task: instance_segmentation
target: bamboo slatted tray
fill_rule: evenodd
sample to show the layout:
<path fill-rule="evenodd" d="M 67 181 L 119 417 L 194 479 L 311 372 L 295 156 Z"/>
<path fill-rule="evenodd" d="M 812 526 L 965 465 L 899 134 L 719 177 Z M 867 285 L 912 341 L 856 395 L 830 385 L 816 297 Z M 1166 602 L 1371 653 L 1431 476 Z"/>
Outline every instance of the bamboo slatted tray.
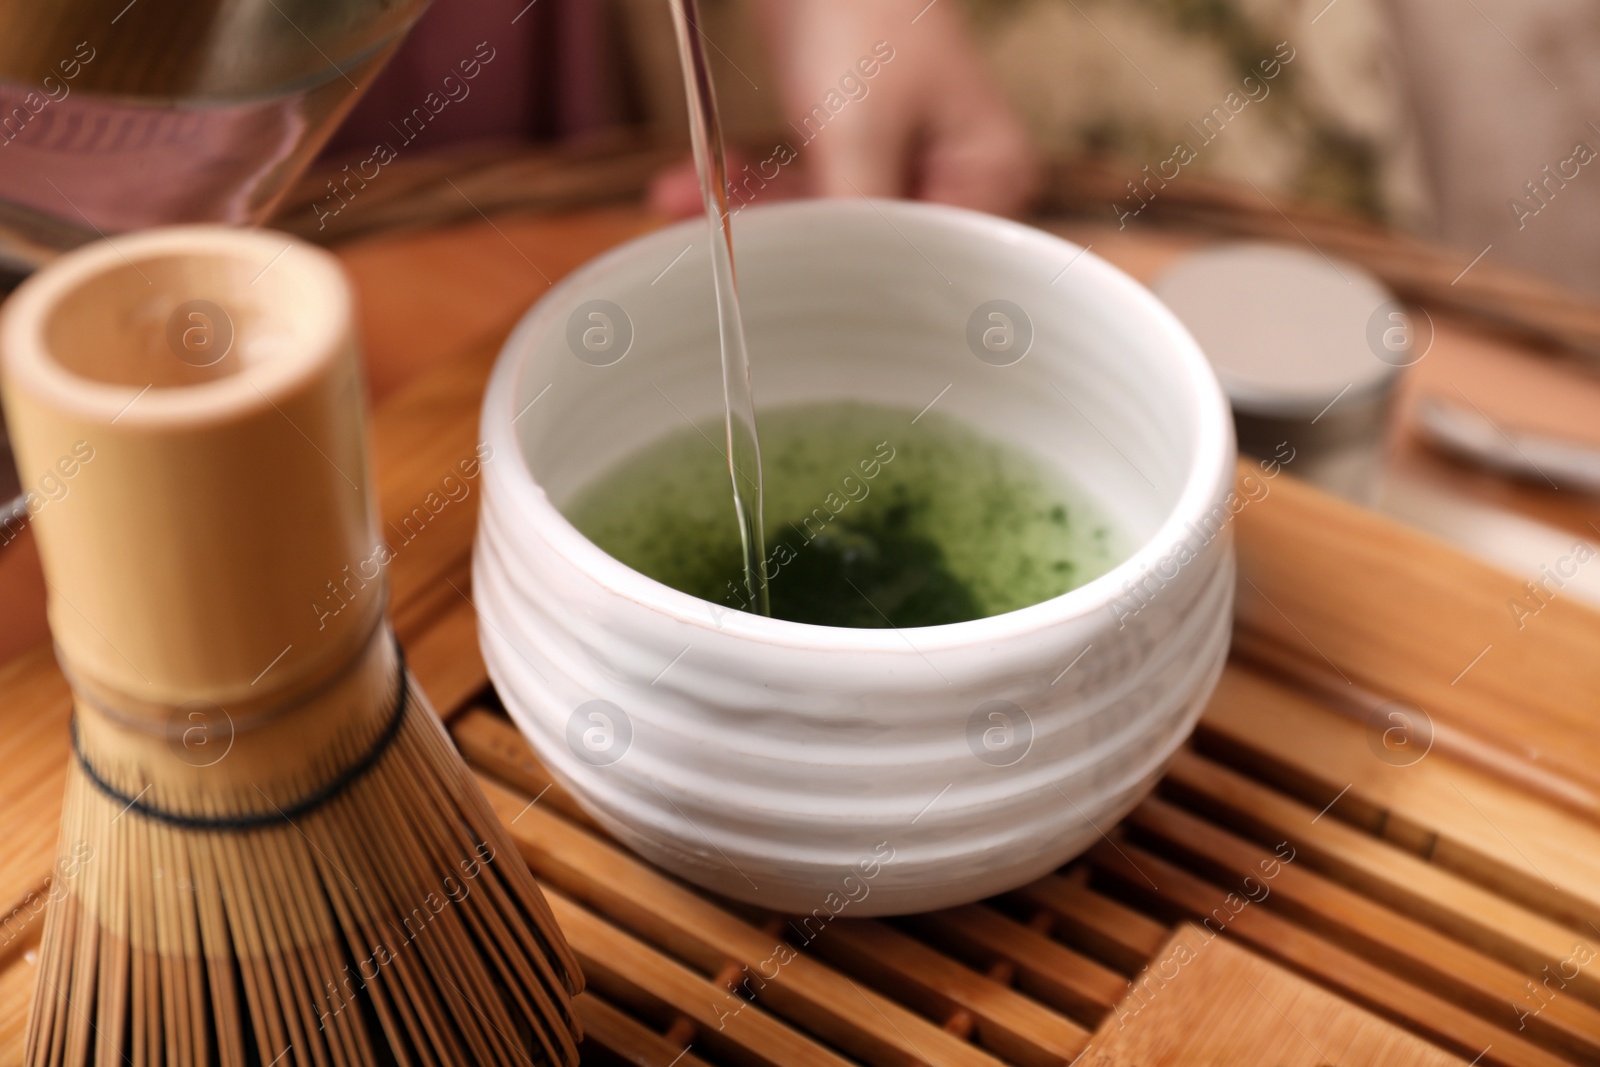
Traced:
<path fill-rule="evenodd" d="M 1080 860 L 1024 889 L 980 904 L 902 920 L 831 919 L 821 926 L 729 903 L 673 880 L 611 842 L 549 779 L 499 708 L 479 657 L 468 567 L 476 498 L 441 509 L 392 562 L 395 623 L 416 671 L 545 888 L 590 980 L 581 1004 L 589 1061 L 676 1067 L 710 1064 L 1226 1065 L 1417 1064 L 1547 1065 L 1600 1063 L 1600 617 L 1557 597 L 1520 631 L 1505 604 L 1522 584 L 1412 532 L 1315 492 L 1284 475 L 1236 520 L 1242 574 L 1234 657 L 1196 735 L 1152 798 Z M 68 694 L 46 647 L 0 669 L 0 819 L 0 1065 L 19 1062 L 66 766 Z M 384 520 L 405 517 L 473 447 L 481 389 L 507 323 L 504 315 L 454 305 L 444 294 L 430 312 L 457 323 L 450 363 L 389 397 L 375 414 L 375 451 Z M 376 287 L 414 268 L 471 273 L 472 256 L 506 255 L 507 233 L 478 226 L 466 245 L 424 235 L 408 252 L 390 243 L 346 254 L 378 315 L 406 295 Z M 646 223 L 612 214 L 575 233 L 571 219 L 506 227 L 529 250 L 541 236 L 566 250 L 540 267 L 552 276 Z M 1433 741 L 1414 763 L 1383 745 L 1390 700 L 1425 709 Z"/>

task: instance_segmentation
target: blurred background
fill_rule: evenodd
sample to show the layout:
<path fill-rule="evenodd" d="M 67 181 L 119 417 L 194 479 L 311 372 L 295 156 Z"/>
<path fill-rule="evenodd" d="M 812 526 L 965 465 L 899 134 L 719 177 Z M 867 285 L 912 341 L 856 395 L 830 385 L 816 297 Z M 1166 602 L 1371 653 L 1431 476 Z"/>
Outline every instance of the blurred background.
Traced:
<path fill-rule="evenodd" d="M 841 16 L 828 1 L 705 0 L 704 28 L 729 139 L 758 159 L 807 135 L 803 119 L 868 48 L 878 21 L 905 77 L 918 81 L 923 111 L 936 112 L 935 96 L 973 90 L 953 74 L 964 46 L 938 40 L 957 21 L 1046 165 L 1092 158 L 1121 161 L 1132 175 L 1171 159 L 1176 144 L 1193 141 L 1197 157 L 1184 172 L 1254 182 L 1265 190 L 1336 208 L 1475 250 L 1494 242 L 1497 260 L 1539 271 L 1587 293 L 1600 293 L 1600 181 L 1584 181 L 1581 164 L 1561 170 L 1579 144 L 1600 144 L 1600 9 L 1577 0 L 939 0 L 912 26 L 899 16 L 926 3 L 868 2 Z M 488 39 L 499 54 L 470 99 L 415 142 L 420 150 L 495 136 L 571 142 L 629 133 L 666 147 L 686 144 L 685 110 L 668 5 L 662 0 L 438 0 L 332 142 L 330 153 L 366 154 L 457 59 Z M 1232 92 L 1250 101 L 1224 129 L 1196 127 Z M 874 127 L 891 145 L 914 133 L 882 116 Z M 1292 54 L 1276 78 L 1263 79 L 1259 63 Z M 869 83 L 867 98 L 901 91 Z M 874 123 L 844 109 L 839 122 Z M 1560 218 L 1538 211 L 1547 201 Z"/>

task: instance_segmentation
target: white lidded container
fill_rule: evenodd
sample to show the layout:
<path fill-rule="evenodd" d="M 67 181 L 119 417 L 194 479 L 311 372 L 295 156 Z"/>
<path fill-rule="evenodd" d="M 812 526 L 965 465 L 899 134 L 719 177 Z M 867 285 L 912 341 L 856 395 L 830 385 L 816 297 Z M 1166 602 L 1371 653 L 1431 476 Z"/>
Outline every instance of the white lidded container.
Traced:
<path fill-rule="evenodd" d="M 1291 470 L 1298 476 L 1357 503 L 1372 505 L 1377 496 L 1389 415 L 1401 371 L 1426 356 L 1433 334 L 1431 318 L 1400 302 L 1376 278 L 1355 264 L 1327 257 L 1313 248 L 1250 241 L 1218 244 L 1183 256 L 1152 282 L 1152 290 L 1193 334 L 1211 361 L 1235 414 L 1240 450 L 1259 457 L 1293 458 Z"/>

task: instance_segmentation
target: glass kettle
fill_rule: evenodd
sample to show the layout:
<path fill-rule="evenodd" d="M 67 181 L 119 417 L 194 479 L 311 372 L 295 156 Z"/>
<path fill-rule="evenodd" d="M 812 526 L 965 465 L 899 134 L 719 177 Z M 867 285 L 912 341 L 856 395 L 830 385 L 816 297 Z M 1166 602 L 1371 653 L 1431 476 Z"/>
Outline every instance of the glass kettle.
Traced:
<path fill-rule="evenodd" d="M 0 0 L 0 297 L 49 257 L 100 236 L 160 225 L 190 222 L 253 224 L 265 221 L 428 6 L 423 0 Z M 28 514 L 0 420 L 0 549 L 11 542 Z"/>
<path fill-rule="evenodd" d="M 53 253 L 105 234 L 179 222 L 257 223 L 264 219 L 317 152 L 426 7 L 427 0 L 19 0 L 0 0 L 0 270 L 20 277 Z"/>

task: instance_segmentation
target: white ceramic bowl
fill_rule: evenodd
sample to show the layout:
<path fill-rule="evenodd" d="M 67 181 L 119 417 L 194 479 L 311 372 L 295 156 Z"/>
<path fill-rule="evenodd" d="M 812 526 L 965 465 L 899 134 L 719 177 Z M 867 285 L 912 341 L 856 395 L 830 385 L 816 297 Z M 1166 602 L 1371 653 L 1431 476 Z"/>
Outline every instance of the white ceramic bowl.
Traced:
<path fill-rule="evenodd" d="M 576 271 L 537 303 L 508 340 L 487 391 L 481 431 L 490 447 L 473 575 L 484 657 L 509 711 L 549 769 L 610 832 L 649 860 L 703 887 L 776 910 L 859 915 L 901 913 L 967 902 L 1029 882 L 1087 848 L 1150 789 L 1200 713 L 1227 654 L 1234 578 L 1231 532 L 1221 505 L 1232 484 L 1234 449 L 1229 410 L 1205 358 L 1184 329 L 1144 288 L 1090 253 L 1038 230 L 976 213 L 925 204 L 839 199 L 750 208 L 736 218 L 738 266 L 759 407 L 848 398 L 918 409 L 929 404 L 1068 471 L 1125 528 L 1137 550 L 1113 571 L 1060 597 L 1006 614 L 943 627 L 867 630 L 800 625 L 717 608 L 632 571 L 587 541 L 557 510 L 577 489 L 653 438 L 721 410 L 720 368 L 704 221 L 691 221 L 628 243 Z M 1013 350 L 979 354 L 995 299 L 1009 301 Z"/>

